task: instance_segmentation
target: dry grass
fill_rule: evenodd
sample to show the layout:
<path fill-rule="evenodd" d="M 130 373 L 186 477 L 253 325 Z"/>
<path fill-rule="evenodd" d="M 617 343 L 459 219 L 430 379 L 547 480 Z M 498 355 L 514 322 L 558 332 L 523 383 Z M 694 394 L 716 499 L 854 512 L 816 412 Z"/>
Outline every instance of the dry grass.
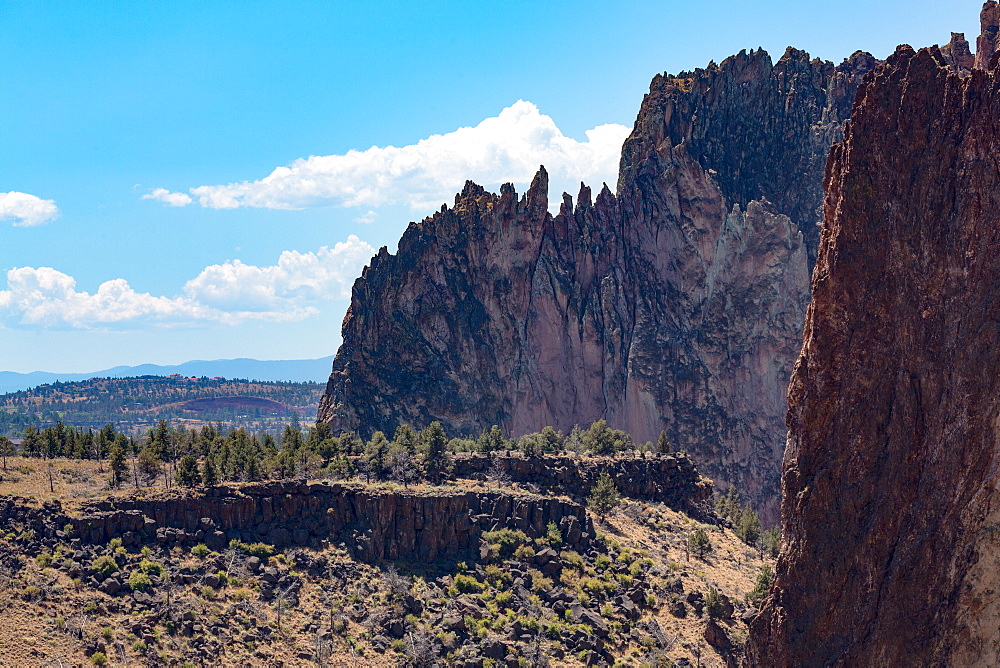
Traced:
<path fill-rule="evenodd" d="M 40 502 L 58 500 L 66 507 L 91 499 L 100 498 L 109 494 L 108 485 L 110 474 L 106 464 L 102 465 L 95 461 L 60 458 L 46 460 L 40 458 L 8 457 L 6 470 L 0 469 L 0 495 L 10 495 L 33 498 Z"/>
<path fill-rule="evenodd" d="M 645 551 L 656 564 L 669 573 L 668 578 L 681 577 L 685 592 L 698 591 L 706 596 L 710 587 L 727 596 L 736 604 L 737 611 L 732 620 L 720 620 L 728 635 L 737 643 L 746 637 L 747 627 L 739 618 L 745 594 L 752 590 L 761 565 L 767 563 L 774 565 L 774 561 L 766 557 L 762 560 L 756 551 L 744 543 L 729 529 L 700 524 L 688 516 L 660 504 L 650 504 L 625 500 L 618 510 L 602 520 L 594 519 L 598 530 L 606 534 L 607 538 L 635 551 Z M 700 652 L 702 666 L 726 666 L 724 658 L 703 639 L 707 615 L 697 616 L 689 613 L 685 618 L 675 618 L 661 607 L 654 615 L 667 637 L 677 639 L 669 653 L 671 660 L 686 657 L 694 662 L 694 652 Z M 701 559 L 685 550 L 686 538 L 700 525 L 707 531 L 714 550 Z"/>

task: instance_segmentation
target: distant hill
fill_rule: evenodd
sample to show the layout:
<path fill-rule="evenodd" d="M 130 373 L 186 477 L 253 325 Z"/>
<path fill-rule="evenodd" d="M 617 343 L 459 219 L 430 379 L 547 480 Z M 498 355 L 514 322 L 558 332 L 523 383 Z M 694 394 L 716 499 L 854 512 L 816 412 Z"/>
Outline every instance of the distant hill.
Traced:
<path fill-rule="evenodd" d="M 271 431 L 281 428 L 297 415 L 305 424 L 313 419 L 324 385 L 313 382 L 256 381 L 175 375 L 169 376 L 147 376 L 120 378 L 99 378 L 66 382 L 58 381 L 29 389 L 0 395 L 0 434 L 18 435 L 29 425 L 38 428 L 54 425 L 57 421 L 83 428 L 98 428 L 109 423 L 126 432 L 143 431 L 162 419 L 177 426 L 198 427 L 203 424 L 219 422 L 235 427 Z"/>
<path fill-rule="evenodd" d="M 23 373 L 0 371 L 0 394 L 9 393 L 59 381 L 65 382 L 86 380 L 92 378 L 121 378 L 147 375 L 166 376 L 176 373 L 186 376 L 239 378 L 263 381 L 325 382 L 331 372 L 333 356 L 316 359 L 300 360 L 259 360 L 247 358 L 191 361 L 176 365 L 164 365 L 146 364 L 135 366 L 119 366 L 99 371 L 84 373 L 33 372 Z"/>

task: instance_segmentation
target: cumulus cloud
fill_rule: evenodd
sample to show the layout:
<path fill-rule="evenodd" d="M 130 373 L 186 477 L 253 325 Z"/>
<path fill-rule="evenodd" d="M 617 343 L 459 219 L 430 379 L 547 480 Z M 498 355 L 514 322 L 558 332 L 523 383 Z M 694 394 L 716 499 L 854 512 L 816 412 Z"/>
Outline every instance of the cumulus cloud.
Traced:
<path fill-rule="evenodd" d="M 164 188 L 157 188 L 148 193 L 143 195 L 141 199 L 148 200 L 153 200 L 162 202 L 170 206 L 178 207 L 182 207 L 192 203 L 192 199 L 188 194 L 177 192 L 171 192 Z"/>
<path fill-rule="evenodd" d="M 202 207 L 221 209 L 248 207 L 291 209 L 328 205 L 375 207 L 400 203 L 422 212 L 452 198 L 468 178 L 493 189 L 505 182 L 528 184 L 541 164 L 549 171 L 552 200 L 557 201 L 562 190 L 575 194 L 581 181 L 600 187 L 601 182 L 616 183 L 621 146 L 630 129 L 618 124 L 601 125 L 586 132 L 587 140 L 581 142 L 564 135 L 549 116 L 540 113 L 534 104 L 521 100 L 474 127 L 464 127 L 446 134 L 435 135 L 403 147 L 390 146 L 348 151 L 342 155 L 311 156 L 277 168 L 260 180 L 194 187 L 189 191 Z"/>
<path fill-rule="evenodd" d="M 351 234 L 346 241 L 337 243 L 332 247 L 321 247 L 318 252 L 284 251 L 280 256 L 276 265 L 260 267 L 233 260 L 207 267 L 196 277 L 185 284 L 184 292 L 190 299 L 218 308 L 228 310 L 263 312 L 273 311 L 290 302 L 311 302 L 332 298 L 349 299 L 351 287 L 360 270 L 375 252 L 374 247 Z"/>
<path fill-rule="evenodd" d="M 99 329 L 107 328 L 134 329 L 150 326 L 179 326 L 207 323 L 235 325 L 250 321 L 284 322 L 301 320 L 319 314 L 318 304 L 324 301 L 349 297 L 351 284 L 375 249 L 354 235 L 330 248 L 323 247 L 317 252 L 284 251 L 275 265 L 260 267 L 235 260 L 207 267 L 195 278 L 186 283 L 181 296 L 169 297 L 136 292 L 125 279 L 118 278 L 102 283 L 94 293 L 78 290 L 73 277 L 50 267 L 20 267 L 7 271 L 7 289 L 0 292 L 0 320 L 16 326 L 36 328 Z"/>
<path fill-rule="evenodd" d="M 27 193 L 12 191 L 10 192 L 0 193 L 0 221 L 12 221 L 12 225 L 20 227 L 27 227 L 45 224 L 55 219 L 60 214 L 54 200 L 46 200 Z"/>

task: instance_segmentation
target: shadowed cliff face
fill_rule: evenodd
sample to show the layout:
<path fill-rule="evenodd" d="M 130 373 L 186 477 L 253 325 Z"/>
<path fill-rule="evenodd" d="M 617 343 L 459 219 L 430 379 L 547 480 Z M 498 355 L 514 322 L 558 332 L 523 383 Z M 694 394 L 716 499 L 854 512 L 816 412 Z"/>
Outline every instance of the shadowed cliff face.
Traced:
<path fill-rule="evenodd" d="M 548 214 L 547 178 L 543 168 L 523 197 L 506 185 L 497 196 L 469 182 L 454 204 L 406 230 L 395 256 L 382 249 L 355 284 L 339 350 L 318 417 L 336 428 L 391 432 L 400 422 L 421 425 L 439 419 L 451 433 L 475 433 L 496 423 L 515 436 L 549 425 L 565 430 L 604 418 L 642 443 L 665 431 L 675 447 L 690 452 L 701 470 L 725 488 L 732 483 L 746 493 L 770 523 L 777 520 L 779 468 L 785 437 L 785 393 L 808 299 L 809 238 L 814 238 L 821 196 L 820 169 L 830 143 L 839 137 L 846 110 L 863 73 L 875 65 L 872 57 L 859 53 L 837 68 L 792 49 L 775 65 L 763 51 L 740 54 L 708 68 L 676 77 L 656 76 L 624 148 L 617 196 L 605 188 L 595 199 L 583 185 L 575 203 L 565 194 L 559 215 Z"/>
<path fill-rule="evenodd" d="M 783 549 L 772 594 L 752 626 L 749 665 L 997 665 L 1000 661 L 1000 552 L 996 532 L 1000 519 L 997 497 L 1000 432 L 1000 163 L 1000 70 L 973 70 L 962 77 L 938 50 L 900 48 L 861 89 L 844 141 L 832 150 L 826 179 L 825 226 L 813 283 L 804 346 L 790 386 L 789 437 L 783 473 Z"/>

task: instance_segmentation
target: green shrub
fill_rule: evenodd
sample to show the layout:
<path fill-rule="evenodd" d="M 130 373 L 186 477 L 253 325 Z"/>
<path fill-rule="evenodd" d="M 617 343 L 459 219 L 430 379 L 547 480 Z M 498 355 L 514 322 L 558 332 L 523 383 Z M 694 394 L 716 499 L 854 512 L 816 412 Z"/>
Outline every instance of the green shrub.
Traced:
<path fill-rule="evenodd" d="M 585 563 L 583 557 L 574 551 L 562 551 L 560 554 L 561 558 L 570 562 L 573 566 L 582 571 L 584 569 Z"/>
<path fill-rule="evenodd" d="M 204 544 L 197 544 L 191 548 L 191 553 L 195 556 L 199 558 L 203 558 L 207 556 L 210 551 L 208 547 Z"/>
<path fill-rule="evenodd" d="M 265 561 L 274 554 L 274 547 L 261 542 L 251 544 L 235 539 L 230 542 L 230 548 L 244 553 L 251 556 L 255 556 Z"/>
<path fill-rule="evenodd" d="M 163 573 L 163 566 L 159 563 L 145 558 L 141 560 L 139 568 L 144 573 L 159 576 Z"/>
<path fill-rule="evenodd" d="M 92 563 L 90 568 L 106 576 L 110 575 L 118 571 L 119 567 L 115 559 L 107 555 L 98 556 Z"/>
<path fill-rule="evenodd" d="M 535 552 L 529 545 L 521 545 L 514 551 L 513 556 L 516 559 L 520 561 L 530 561 L 534 559 Z"/>
<path fill-rule="evenodd" d="M 35 559 L 37 565 L 43 568 L 49 567 L 52 563 L 53 559 L 53 554 L 45 552 L 37 555 Z"/>
<path fill-rule="evenodd" d="M 487 581 L 495 587 L 499 588 L 507 586 L 513 581 L 512 575 L 508 572 L 492 564 L 485 567 L 485 573 Z"/>
<path fill-rule="evenodd" d="M 102 666 L 107 663 L 107 659 L 106 655 L 102 652 L 98 651 L 93 653 L 89 658 L 92 664 L 96 666 Z"/>
<path fill-rule="evenodd" d="M 140 570 L 141 571 L 135 571 L 130 574 L 128 581 L 129 585 L 132 590 L 145 591 L 152 585 L 152 581 L 148 575 Z"/>
<path fill-rule="evenodd" d="M 543 575 L 541 571 L 537 569 L 529 569 L 528 573 L 531 579 L 531 587 L 532 591 L 538 592 L 550 590 L 553 585 L 553 580 Z"/>
<path fill-rule="evenodd" d="M 511 556 L 518 547 L 526 543 L 528 539 L 526 534 L 520 530 L 513 530 L 506 528 L 497 530 L 484 532 L 482 538 L 487 544 L 491 546 L 491 552 L 495 552 L 497 557 L 502 558 L 507 558 Z"/>
<path fill-rule="evenodd" d="M 776 526 L 763 532 L 761 538 L 763 551 L 768 554 L 773 558 L 777 558 L 779 553 L 781 540 L 779 527 Z"/>
<path fill-rule="evenodd" d="M 546 536 L 550 545 L 556 548 L 560 547 L 563 542 L 562 534 L 557 524 L 551 521 L 547 526 L 547 531 Z"/>
<path fill-rule="evenodd" d="M 765 597 L 770 589 L 774 576 L 773 568 L 768 564 L 763 564 L 757 576 L 754 589 L 746 595 L 745 599 L 747 603 L 754 606 L 758 606 Z"/>
<path fill-rule="evenodd" d="M 723 607 L 723 602 L 721 596 L 715 587 L 710 587 L 705 598 L 705 607 L 710 618 L 717 618 L 722 615 Z"/>
<path fill-rule="evenodd" d="M 477 593 L 482 592 L 485 587 L 485 585 L 472 576 L 463 574 L 457 574 L 454 578 L 454 587 L 463 593 Z"/>

